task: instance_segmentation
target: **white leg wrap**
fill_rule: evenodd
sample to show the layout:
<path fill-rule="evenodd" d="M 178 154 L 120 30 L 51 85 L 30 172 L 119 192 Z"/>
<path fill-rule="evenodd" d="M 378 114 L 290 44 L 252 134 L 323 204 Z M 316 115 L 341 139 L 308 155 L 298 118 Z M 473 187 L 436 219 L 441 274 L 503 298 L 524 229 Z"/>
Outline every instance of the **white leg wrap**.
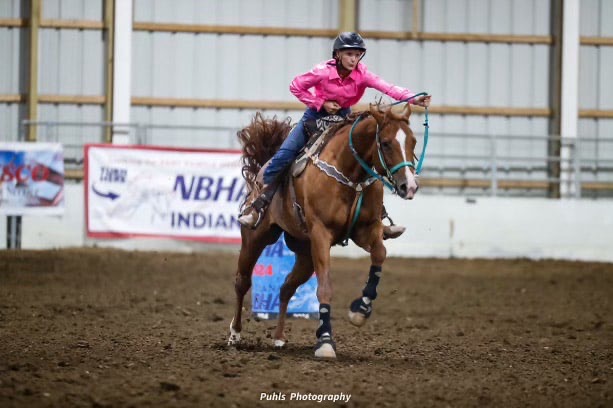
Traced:
<path fill-rule="evenodd" d="M 240 343 L 241 337 L 240 332 L 236 331 L 233 327 L 233 325 L 234 319 L 232 319 L 230 326 L 230 336 L 228 341 L 228 345 L 231 346 L 236 345 Z"/>
<path fill-rule="evenodd" d="M 275 348 L 283 348 L 285 346 L 286 342 L 285 340 L 277 339 L 276 338 L 273 342 Z"/>

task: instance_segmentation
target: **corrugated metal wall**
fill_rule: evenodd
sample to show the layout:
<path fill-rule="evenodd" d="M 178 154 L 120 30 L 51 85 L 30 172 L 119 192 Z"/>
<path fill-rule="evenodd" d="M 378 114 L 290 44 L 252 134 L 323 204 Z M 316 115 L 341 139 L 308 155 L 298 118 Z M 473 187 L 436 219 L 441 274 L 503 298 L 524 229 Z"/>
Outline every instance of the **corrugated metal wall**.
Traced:
<path fill-rule="evenodd" d="M 294 76 L 309 69 L 317 62 L 329 58 L 332 39 L 320 38 L 174 33 L 155 33 L 139 31 L 134 34 L 134 71 L 133 92 L 135 96 L 295 101 L 287 87 Z M 363 62 L 390 82 L 408 87 L 415 91 L 426 90 L 434 95 L 436 104 L 453 105 L 516 107 L 548 107 L 549 50 L 547 45 L 499 44 L 485 44 L 426 41 L 368 40 L 369 50 Z M 267 26 L 286 27 L 336 28 L 338 16 L 337 2 L 319 2 L 255 1 L 250 7 L 237 7 L 238 1 L 220 2 L 180 2 L 181 7 L 175 7 L 175 2 L 159 0 L 152 2 L 142 0 L 135 3 L 135 21 L 193 22 L 223 25 L 261 25 L 265 15 Z M 445 1 L 429 0 L 424 3 L 423 27 L 429 31 L 477 32 L 515 34 L 547 34 L 542 27 L 549 27 L 548 2 L 540 1 L 499 2 L 493 5 L 488 1 Z M 547 118 L 526 118 L 472 117 L 446 115 L 436 118 L 437 129 L 444 132 L 465 133 L 534 134 L 547 135 Z M 359 25 L 363 30 L 411 31 L 412 2 L 399 0 L 389 1 L 360 1 Z M 180 113 L 153 108 L 157 120 L 162 121 L 164 116 Z M 526 5 L 535 11 L 531 19 L 521 18 L 520 12 Z M 369 89 L 363 101 L 374 101 L 378 93 Z M 149 108 L 137 107 L 134 113 L 137 118 L 148 118 L 142 111 Z M 237 116 L 245 123 L 250 113 Z M 516 19 L 507 18 L 514 10 L 518 15 Z M 212 124 L 223 124 L 218 120 L 212 119 Z M 296 119 L 300 113 L 291 113 Z"/>
<path fill-rule="evenodd" d="M 318 38 L 224 34 L 226 35 L 135 31 L 133 38 L 133 72 L 139 72 L 133 78 L 132 87 L 134 96 L 235 100 L 293 101 L 293 96 L 289 92 L 289 83 L 296 74 L 306 71 L 317 62 L 328 57 L 331 39 Z M 337 29 L 339 16 L 336 1 L 322 0 L 305 2 L 300 0 L 210 1 L 184 1 L 180 2 L 135 0 L 134 20 L 140 22 L 158 22 L 327 29 Z M 242 127 L 249 123 L 255 112 L 251 110 L 132 107 L 132 120 L 141 123 Z M 205 143 L 211 147 L 239 147 L 234 133 L 212 131 L 213 136 Z M 180 140 L 172 140 L 175 145 L 202 145 L 202 135 L 186 131 Z M 300 112 L 267 111 L 267 116 L 300 118 Z M 160 141 L 169 138 L 172 131 L 154 130 L 150 141 Z"/>
<path fill-rule="evenodd" d="M 24 74 L 21 69 L 25 58 L 27 60 L 27 45 L 28 37 L 25 29 L 16 27 L 0 27 L 0 95 L 18 95 L 24 93 L 26 85 Z M 23 104 L 15 103 L 4 103 L 0 102 L 0 140 L 14 141 L 18 139 L 20 110 L 23 111 Z M 22 0 L 4 0 L 0 2 L 0 19 L 16 19 L 21 17 Z"/>
<path fill-rule="evenodd" d="M 102 30 L 94 30 L 41 28 L 39 32 L 39 94 L 44 95 L 58 95 L 101 96 L 105 94 L 105 38 Z M 74 20 L 103 21 L 103 0 L 43 0 L 41 20 Z M 82 157 L 82 144 L 102 141 L 104 130 L 98 127 L 68 126 L 56 127 L 40 126 L 38 132 L 38 140 L 53 141 L 60 141 L 66 145 L 66 157 Z M 39 121 L 75 122 L 100 122 L 104 120 L 104 110 L 102 105 L 56 104 L 43 103 L 39 104 Z"/>
<path fill-rule="evenodd" d="M 135 30 L 133 36 L 133 66 L 132 93 L 136 97 L 183 98 L 213 100 L 296 101 L 287 88 L 292 78 L 330 56 L 331 38 L 295 36 L 155 32 Z M 371 70 L 393 83 L 433 94 L 435 105 L 485 107 L 549 108 L 550 46 L 546 44 L 520 44 L 448 41 L 413 41 L 367 38 L 369 50 L 364 60 Z M 550 0 L 422 0 L 416 27 L 413 0 L 359 0 L 359 30 L 402 32 L 500 34 L 550 36 L 551 18 Z M 145 22 L 337 30 L 340 18 L 339 1 L 323 0 L 134 0 L 134 21 Z M 103 30 L 40 28 L 39 91 L 41 95 L 103 96 L 105 91 L 105 39 Z M 241 127 L 247 124 L 256 111 L 248 109 L 173 108 L 133 106 L 132 122 L 157 125 L 210 126 L 207 131 L 184 129 L 178 137 L 176 130 L 160 129 L 149 132 L 149 143 L 218 147 L 238 147 L 233 133 L 216 127 Z M 549 117 L 486 116 L 445 114 L 432 116 L 431 123 L 433 133 L 467 135 L 525 135 L 535 137 L 533 141 L 512 144 L 501 137 L 495 148 L 502 153 L 514 148 L 530 158 L 546 156 Z M 580 109 L 613 110 L 613 82 L 607 70 L 613 63 L 613 47 L 582 45 L 580 66 Z M 3 27 L 0 34 L 0 94 L 17 95 L 26 93 L 23 69 L 27 55 L 27 28 Z M 104 0 L 42 0 L 42 19 L 103 21 Z M 613 2 L 605 0 L 581 0 L 581 36 L 613 36 Z M 102 105 L 55 104 L 43 103 L 39 107 L 39 119 L 53 121 L 102 121 L 105 113 Z M 613 158 L 613 145 L 600 142 L 613 136 L 613 119 L 580 119 L 581 138 L 596 137 L 599 141 L 583 144 L 585 155 Z M 489 141 L 459 137 L 434 143 L 431 148 L 436 153 L 491 154 Z M 16 139 L 21 104 L 0 103 L 0 137 L 5 140 Z M 62 128 L 61 140 L 70 144 L 102 140 L 102 130 L 94 128 Z M 26 0 L 0 0 L 0 18 L 29 18 L 21 14 Z M 56 140 L 59 136 L 57 129 L 40 128 L 40 140 Z M 266 111 L 267 115 L 299 119 L 301 111 Z M 439 162 L 440 166 L 471 165 L 471 158 Z M 370 89 L 362 102 L 373 102 L 379 94 Z M 414 128 L 419 134 L 421 117 L 416 115 Z"/>
<path fill-rule="evenodd" d="M 609 110 L 613 109 L 613 78 L 611 74 L 613 65 L 613 46 L 603 46 L 581 45 L 580 50 L 579 91 L 579 109 Z M 579 120 L 579 132 L 582 156 L 586 158 L 598 158 L 602 166 L 613 168 L 613 119 L 602 118 L 598 119 L 583 118 Z M 595 37 L 613 37 L 613 1 L 603 0 L 582 0 L 580 12 L 580 36 Z M 607 180 L 607 174 L 594 172 L 593 179 L 598 180 Z"/>

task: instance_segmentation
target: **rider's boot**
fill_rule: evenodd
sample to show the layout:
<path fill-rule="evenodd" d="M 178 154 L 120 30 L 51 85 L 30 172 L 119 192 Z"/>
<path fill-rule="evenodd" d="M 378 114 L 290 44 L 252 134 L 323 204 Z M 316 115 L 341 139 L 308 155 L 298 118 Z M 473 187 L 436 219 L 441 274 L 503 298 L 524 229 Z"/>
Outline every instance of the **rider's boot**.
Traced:
<path fill-rule="evenodd" d="M 272 183 L 270 184 L 265 184 L 262 188 L 260 194 L 252 204 L 245 209 L 238 219 L 239 223 L 244 226 L 251 229 L 255 229 L 259 224 L 274 195 L 276 188 L 276 183 Z"/>
<path fill-rule="evenodd" d="M 383 232 L 383 238 L 384 240 L 397 238 L 405 232 L 406 228 L 402 226 L 395 225 L 393 221 L 389 216 L 384 205 L 382 208 L 382 220 L 387 218 L 391 225 L 384 225 Z"/>

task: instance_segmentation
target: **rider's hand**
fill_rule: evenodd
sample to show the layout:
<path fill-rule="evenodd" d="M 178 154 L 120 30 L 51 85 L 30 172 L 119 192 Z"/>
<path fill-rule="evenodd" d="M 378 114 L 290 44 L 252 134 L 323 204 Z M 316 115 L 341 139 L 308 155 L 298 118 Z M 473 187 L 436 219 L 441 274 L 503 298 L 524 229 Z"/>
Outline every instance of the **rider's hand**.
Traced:
<path fill-rule="evenodd" d="M 332 115 L 337 113 L 341 108 L 341 106 L 335 101 L 326 101 L 323 105 L 324 110 L 328 113 Z"/>
<path fill-rule="evenodd" d="M 431 98 L 431 95 L 425 95 L 420 97 L 415 100 L 415 104 L 419 106 L 425 107 L 429 107 Z"/>

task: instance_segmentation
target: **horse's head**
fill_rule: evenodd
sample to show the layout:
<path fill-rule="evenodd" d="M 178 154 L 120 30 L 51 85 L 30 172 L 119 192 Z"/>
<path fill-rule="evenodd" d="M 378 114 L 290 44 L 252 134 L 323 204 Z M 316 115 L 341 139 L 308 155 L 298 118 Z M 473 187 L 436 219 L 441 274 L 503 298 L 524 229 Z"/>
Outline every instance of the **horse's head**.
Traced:
<path fill-rule="evenodd" d="M 383 109 L 378 105 L 370 105 L 370 112 L 377 124 L 377 157 L 373 158 L 376 170 L 379 174 L 387 176 L 397 194 L 404 199 L 412 199 L 419 188 L 415 172 L 414 151 L 416 144 L 415 136 L 409 126 L 409 120 L 411 112 L 408 102 L 402 112 L 394 112 L 391 108 Z M 397 138 L 398 132 L 402 129 L 405 134 L 405 145 L 404 154 Z"/>

